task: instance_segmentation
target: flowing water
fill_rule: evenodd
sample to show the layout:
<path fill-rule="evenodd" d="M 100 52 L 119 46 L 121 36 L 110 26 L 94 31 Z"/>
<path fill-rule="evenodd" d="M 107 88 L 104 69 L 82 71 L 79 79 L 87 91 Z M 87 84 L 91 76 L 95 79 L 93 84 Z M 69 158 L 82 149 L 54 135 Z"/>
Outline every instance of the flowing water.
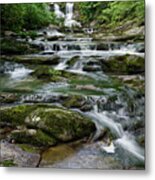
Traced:
<path fill-rule="evenodd" d="M 33 79 L 30 74 L 33 72 L 33 67 L 11 62 L 1 62 L 0 71 L 1 75 L 0 79 L 1 87 L 1 92 L 9 92 L 17 90 L 26 83 L 26 89 L 31 89 L 33 93 L 29 95 L 21 91 L 23 94 L 21 101 L 23 103 L 29 100 L 40 102 L 51 98 L 51 96 L 55 96 L 56 101 L 58 96 L 66 94 L 80 93 L 91 102 L 93 109 L 87 112 L 82 112 L 78 109 L 82 113 L 86 116 L 89 116 L 93 120 L 97 127 L 97 131 L 93 138 L 93 142 L 83 147 L 70 158 L 51 166 L 56 167 L 65 167 L 78 168 L 82 167 L 87 168 L 111 168 L 106 164 L 110 164 L 110 160 L 106 160 L 112 157 L 112 164 L 116 162 L 121 164 L 122 168 L 126 167 L 129 168 L 136 164 L 144 165 L 145 156 L 144 155 L 144 148 L 137 143 L 133 127 L 136 122 L 144 123 L 144 97 L 135 99 L 137 92 L 122 85 L 122 90 L 120 91 L 114 88 L 110 77 L 104 73 L 99 69 L 93 72 L 88 72 L 83 70 L 84 64 L 93 60 L 97 61 L 113 56 L 129 54 L 144 57 L 144 54 L 137 51 L 141 43 L 128 44 L 124 43 L 92 41 L 94 40 L 90 37 L 86 37 L 83 33 L 80 37 L 73 33 L 69 33 L 59 40 L 55 41 L 43 41 L 39 38 L 31 42 L 33 44 L 41 44 L 44 48 L 44 50 L 38 54 L 31 55 L 35 57 L 52 56 L 55 54 L 60 57 L 60 63 L 53 67 L 57 70 L 63 70 L 93 78 L 92 86 L 88 85 L 95 90 L 88 94 L 82 91 L 80 92 L 71 90 L 70 85 L 66 82 L 51 83 L 36 82 L 37 80 Z M 75 26 L 82 26 L 73 19 L 73 3 L 67 3 L 66 8 L 66 15 L 61 11 L 58 4 L 54 4 L 55 13 L 58 18 L 65 18 L 65 26 L 70 27 Z M 105 128 L 109 130 L 113 138 L 105 142 L 103 139 L 99 140 Z M 96 82 L 103 83 L 107 82 L 111 87 L 94 87 Z M 69 60 L 75 57 L 78 59 L 72 67 L 68 65 Z M 48 34 L 63 35 L 55 30 L 49 31 Z M 116 98 L 112 103 L 108 103 L 108 98 L 115 96 Z M 107 48 L 99 48 L 102 43 Z"/>

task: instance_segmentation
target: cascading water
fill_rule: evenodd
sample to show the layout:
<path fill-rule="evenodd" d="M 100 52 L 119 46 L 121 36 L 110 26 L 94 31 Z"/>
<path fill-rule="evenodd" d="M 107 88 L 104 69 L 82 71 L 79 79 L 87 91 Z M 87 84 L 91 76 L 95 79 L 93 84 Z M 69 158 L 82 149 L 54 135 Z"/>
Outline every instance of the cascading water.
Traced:
<path fill-rule="evenodd" d="M 117 122 L 117 120 L 115 123 L 115 119 L 118 119 L 120 116 L 121 120 L 124 116 L 124 122 L 127 116 L 124 113 L 123 117 L 121 113 L 121 115 L 119 115 L 119 110 L 118 113 L 115 112 L 112 117 L 113 119 L 110 118 L 111 115 L 112 114 L 107 111 L 100 110 L 99 106 L 97 104 L 97 100 L 95 96 L 95 99 L 93 103 L 94 104 L 94 108 L 91 112 L 85 113 L 92 118 L 96 125 L 97 129 L 97 131 L 93 139 L 98 139 L 102 133 L 104 128 L 108 128 L 112 134 L 116 137 L 116 140 L 115 140 L 108 145 L 103 144 L 101 143 L 100 149 L 108 153 L 116 153 L 116 149 L 124 149 L 125 153 L 127 151 L 134 161 L 134 158 L 138 159 L 138 161 L 144 162 L 144 149 L 138 145 L 138 144 L 135 139 L 135 138 L 132 134 L 127 131 L 124 130 L 122 124 Z M 124 157 L 122 158 L 126 158 L 128 157 Z"/>
<path fill-rule="evenodd" d="M 74 4 L 72 3 L 66 3 L 66 13 L 64 25 L 67 27 L 71 28 L 75 26 L 80 27 L 81 27 L 81 24 L 75 20 L 73 18 L 73 10 Z"/>
<path fill-rule="evenodd" d="M 57 18 L 64 18 L 65 17 L 64 13 L 60 10 L 60 6 L 59 5 L 55 3 L 54 6 L 54 11 Z"/>

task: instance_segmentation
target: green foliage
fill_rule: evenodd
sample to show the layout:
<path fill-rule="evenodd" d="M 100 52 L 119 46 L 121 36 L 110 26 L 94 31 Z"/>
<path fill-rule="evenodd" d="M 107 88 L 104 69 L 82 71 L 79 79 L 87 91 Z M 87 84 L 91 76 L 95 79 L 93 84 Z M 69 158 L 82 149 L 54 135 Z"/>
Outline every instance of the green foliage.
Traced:
<path fill-rule="evenodd" d="M 26 29 L 35 29 L 40 28 L 49 24 L 54 21 L 54 17 L 53 13 L 51 13 L 48 7 L 48 4 L 46 3 L 35 3 L 37 4 L 31 3 L 33 4 L 1 4 L 1 16 L 2 30 L 9 30 L 16 31 L 20 31 L 25 28 Z"/>
<path fill-rule="evenodd" d="M 91 22 L 95 20 L 96 21 L 96 25 L 115 25 L 115 26 L 121 22 L 123 23 L 127 21 L 128 20 L 134 20 L 138 23 L 144 23 L 144 16 L 145 4 L 143 0 L 138 0 L 140 1 L 113 1 L 107 2 L 109 1 L 101 2 L 82 2 L 77 5 L 78 7 L 79 12 L 80 16 L 80 19 L 84 25 L 85 23 L 89 26 Z"/>

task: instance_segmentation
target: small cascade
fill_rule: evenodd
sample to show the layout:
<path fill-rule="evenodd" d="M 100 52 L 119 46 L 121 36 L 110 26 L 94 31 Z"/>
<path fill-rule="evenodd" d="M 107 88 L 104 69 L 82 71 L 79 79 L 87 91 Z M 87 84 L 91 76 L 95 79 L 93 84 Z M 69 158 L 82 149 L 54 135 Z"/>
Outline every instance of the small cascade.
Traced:
<path fill-rule="evenodd" d="M 131 137 L 131 135 L 127 133 L 123 135 L 122 138 L 117 139 L 115 142 L 116 145 L 119 146 L 125 150 L 132 154 L 138 159 L 143 162 L 145 160 L 144 157 L 144 150 L 138 145 L 133 137 L 132 135 Z"/>
<path fill-rule="evenodd" d="M 64 18 L 65 17 L 64 13 L 60 10 L 60 6 L 59 5 L 55 3 L 54 6 L 54 12 L 57 18 Z"/>
<path fill-rule="evenodd" d="M 3 68 L 3 72 L 4 74 L 8 74 L 12 80 L 20 80 L 28 76 L 33 70 L 26 68 L 24 65 L 15 63 L 7 62 L 5 62 L 1 67 L 2 70 Z"/>
<path fill-rule="evenodd" d="M 74 27 L 81 27 L 81 24 L 75 20 L 73 18 L 73 10 L 74 4 L 72 3 L 66 3 L 66 13 L 64 25 L 67 27 L 71 28 Z"/>
<path fill-rule="evenodd" d="M 127 118 L 126 115 L 119 114 L 119 111 L 114 113 L 115 112 L 111 112 L 111 113 L 105 110 L 101 110 L 99 105 L 98 103 L 100 100 L 100 98 L 103 99 L 104 102 L 108 103 L 108 101 L 106 97 L 98 97 L 93 96 L 92 95 L 91 100 L 89 96 L 89 99 L 93 106 L 94 107 L 92 111 L 86 113 L 86 115 L 87 115 L 92 118 L 92 119 L 96 125 L 97 129 L 97 131 L 93 138 L 93 140 L 95 140 L 99 138 L 102 134 L 104 128 L 108 128 L 113 135 L 117 139 L 112 142 L 110 142 L 110 145 L 105 146 L 107 145 L 101 143 L 101 149 L 106 152 L 109 153 L 115 153 L 115 150 L 120 148 L 125 150 L 126 151 L 130 154 L 132 154 L 132 157 L 136 157 L 139 161 L 143 162 L 144 160 L 144 152 L 143 148 L 140 147 L 136 141 L 134 135 L 126 130 L 123 129 L 123 125 L 121 123 L 122 120 L 118 122 L 118 119 L 124 119 L 123 121 L 124 123 L 124 121 L 129 123 L 126 118 Z M 118 101 L 118 100 L 119 99 L 115 100 Z M 124 112 L 122 111 L 121 111 L 122 113 Z"/>

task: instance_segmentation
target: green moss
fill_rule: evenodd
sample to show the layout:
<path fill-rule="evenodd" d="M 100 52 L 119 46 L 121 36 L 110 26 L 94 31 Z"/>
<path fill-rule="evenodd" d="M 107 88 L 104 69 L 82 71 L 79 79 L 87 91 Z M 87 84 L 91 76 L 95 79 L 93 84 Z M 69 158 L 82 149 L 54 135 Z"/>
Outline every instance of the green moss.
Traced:
<path fill-rule="evenodd" d="M 14 132 L 11 134 L 11 138 L 15 140 L 16 143 L 24 143 L 33 145 L 38 146 L 44 146 L 46 147 L 51 146 L 56 144 L 56 140 L 52 137 L 50 136 L 46 133 L 40 130 L 37 130 L 35 135 L 34 133 L 33 135 L 28 132 L 27 130 L 22 130 L 24 131 Z"/>
<path fill-rule="evenodd" d="M 61 81 L 65 78 L 61 77 L 62 74 L 61 71 L 54 70 L 53 68 L 46 66 L 42 66 L 37 68 L 36 69 L 32 74 L 32 75 L 37 77 L 38 79 L 47 80 L 45 81 L 50 81 L 54 82 Z"/>
<path fill-rule="evenodd" d="M 36 110 L 36 106 L 31 106 L 21 105 L 23 106 L 18 106 L 10 108 L 4 108 L 0 109 L 0 114 L 1 114 L 0 118 L 0 122 L 7 123 L 11 123 L 12 126 L 18 125 L 22 125 L 23 124 L 25 119 L 27 115 L 33 111 L 35 108 Z"/>
<path fill-rule="evenodd" d="M 76 108 L 74 107 L 78 108 L 81 107 L 84 101 L 84 97 L 83 97 L 79 95 L 74 95 L 70 96 L 67 100 L 66 98 L 66 101 L 64 101 L 63 106 L 67 107 L 68 108 Z"/>
<path fill-rule="evenodd" d="M 24 151 L 31 153 L 40 153 L 40 149 L 38 147 L 27 144 L 15 144 L 22 149 Z"/>
<path fill-rule="evenodd" d="M 6 160 L 2 162 L 1 161 L 0 166 L 5 167 L 12 167 L 16 166 L 16 165 L 13 160 Z"/>
<path fill-rule="evenodd" d="M 144 73 L 145 69 L 145 63 L 144 58 L 132 55 L 127 55 L 123 56 L 119 56 L 111 57 L 106 61 L 102 61 L 102 67 L 103 71 L 111 74 L 133 74 Z"/>
<path fill-rule="evenodd" d="M 53 137 L 58 140 L 66 142 L 67 141 L 75 140 L 83 137 L 88 136 L 95 130 L 95 125 L 87 118 L 76 112 L 71 111 L 63 109 L 57 108 L 50 108 L 46 109 L 42 108 L 39 108 L 35 111 L 28 117 L 26 121 L 27 125 L 33 126 L 43 130 L 43 131 L 48 133 Z M 41 120 L 36 120 L 35 118 L 39 119 Z"/>

